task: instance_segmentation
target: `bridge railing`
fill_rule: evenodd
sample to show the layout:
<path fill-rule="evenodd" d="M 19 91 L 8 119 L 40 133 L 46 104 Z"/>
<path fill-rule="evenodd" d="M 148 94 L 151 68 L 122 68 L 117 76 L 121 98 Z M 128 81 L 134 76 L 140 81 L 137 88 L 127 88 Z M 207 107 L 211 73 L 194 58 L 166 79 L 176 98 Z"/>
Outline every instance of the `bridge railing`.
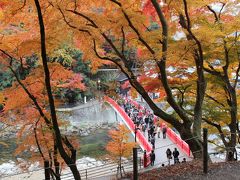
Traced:
<path fill-rule="evenodd" d="M 182 152 L 189 156 L 191 155 L 191 152 L 188 144 L 183 140 L 182 140 L 180 136 L 176 134 L 173 130 L 165 125 L 167 127 L 167 135 L 171 141 L 177 145 Z M 144 136 L 139 130 L 136 130 L 136 136 L 139 143 L 142 148 L 146 151 L 143 158 L 144 160 L 144 167 L 147 167 L 150 163 L 150 152 L 151 154 L 152 147 L 150 144 Z M 112 105 L 119 113 L 122 117 L 127 125 L 134 134 L 135 132 L 135 125 L 128 115 L 126 113 L 114 100 L 108 97 L 105 97 L 105 101 Z M 140 108 L 141 109 L 143 109 L 143 106 L 142 106 L 135 101 L 134 100 L 128 99 L 129 100 L 130 100 L 132 104 Z M 164 125 L 163 123 L 159 125 L 161 126 L 161 129 Z M 156 116 L 153 118 L 156 119 Z"/>
<path fill-rule="evenodd" d="M 135 134 L 135 131 L 136 131 L 136 137 L 141 147 L 148 152 L 149 152 L 153 149 L 152 148 L 150 144 L 146 139 L 142 133 L 140 133 L 142 132 L 136 129 L 136 130 L 135 129 L 135 125 L 131 119 L 126 113 L 114 100 L 109 97 L 106 97 L 105 95 L 105 101 L 109 103 L 111 105 L 117 110 L 124 120 L 132 132 L 133 133 Z"/>
<path fill-rule="evenodd" d="M 171 141 L 177 145 L 182 151 L 183 152 L 188 156 L 191 156 L 191 153 L 189 145 L 183 140 L 182 141 L 181 137 L 177 134 L 170 128 L 166 126 L 167 128 L 167 135 Z M 138 103 L 135 101 L 131 99 L 124 99 L 130 101 L 132 101 L 130 102 L 136 106 L 137 107 L 141 107 L 139 108 L 143 109 L 143 106 L 142 106 Z M 163 123 L 159 125 L 161 126 L 161 128 L 163 127 Z M 156 116 L 154 116 L 154 119 L 156 119 Z"/>
<path fill-rule="evenodd" d="M 167 135 L 172 142 L 176 143 L 176 144 L 186 155 L 190 156 L 191 154 L 191 152 L 189 146 L 185 141 L 181 139 L 181 137 L 174 132 L 171 128 L 167 127 Z"/>

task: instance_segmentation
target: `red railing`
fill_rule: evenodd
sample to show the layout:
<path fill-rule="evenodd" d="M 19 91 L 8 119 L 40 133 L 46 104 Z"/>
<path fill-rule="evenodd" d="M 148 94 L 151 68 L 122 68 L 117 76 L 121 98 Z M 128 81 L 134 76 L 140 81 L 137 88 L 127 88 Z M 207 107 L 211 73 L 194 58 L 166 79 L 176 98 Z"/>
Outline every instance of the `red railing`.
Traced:
<path fill-rule="evenodd" d="M 172 142 L 176 143 L 179 148 L 186 154 L 189 156 L 191 155 L 191 152 L 188 144 L 183 140 L 178 136 L 180 135 L 178 135 L 171 129 L 167 127 L 167 135 Z"/>
<path fill-rule="evenodd" d="M 172 129 L 166 126 L 167 128 L 167 135 L 172 142 L 176 143 L 176 144 L 186 155 L 190 156 L 191 154 L 190 148 L 188 144 L 177 135 Z M 135 101 L 131 99 L 125 99 L 129 101 L 137 107 L 141 107 L 139 108 L 143 109 L 143 107 Z M 163 122 L 161 125 L 160 123 L 161 129 L 163 126 Z M 155 115 L 154 120 L 156 117 Z"/>
<path fill-rule="evenodd" d="M 111 105 L 112 105 L 115 110 L 117 110 L 122 117 L 124 121 L 125 121 L 127 125 L 134 134 L 135 132 L 135 125 L 131 119 L 121 107 L 112 99 L 108 97 L 105 97 L 105 101 L 109 103 Z M 138 130 L 136 130 L 136 136 L 139 143 L 147 153 L 151 152 L 152 148 L 150 144 L 146 139 L 142 133 Z"/>
<path fill-rule="evenodd" d="M 141 147 L 146 151 L 143 158 L 144 160 L 144 167 L 147 167 L 149 164 L 150 166 L 150 153 L 152 149 L 152 147 L 145 137 L 144 136 L 139 130 L 137 130 L 136 135 L 138 141 Z M 135 125 L 131 119 L 126 113 L 114 100 L 109 97 L 105 96 L 105 101 L 109 103 L 115 110 L 119 112 L 125 122 L 132 132 L 133 133 L 135 133 Z M 190 156 L 190 150 L 189 145 L 176 134 L 171 128 L 167 127 L 167 135 L 172 142 L 176 143 L 176 144 L 186 155 Z M 137 103 L 137 102 L 130 99 L 129 99 L 133 105 L 140 108 L 141 109 L 143 109 L 143 107 Z M 161 129 L 164 125 L 163 123 L 159 126 L 161 126 Z M 158 117 L 154 117 L 155 120 Z"/>

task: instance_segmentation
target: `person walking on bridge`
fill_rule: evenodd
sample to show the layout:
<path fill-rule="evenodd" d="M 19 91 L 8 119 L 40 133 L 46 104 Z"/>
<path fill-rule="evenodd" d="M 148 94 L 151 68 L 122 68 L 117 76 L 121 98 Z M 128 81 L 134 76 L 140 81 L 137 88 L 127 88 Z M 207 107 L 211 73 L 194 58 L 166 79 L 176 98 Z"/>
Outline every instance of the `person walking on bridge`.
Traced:
<path fill-rule="evenodd" d="M 151 166 L 154 166 L 155 156 L 154 150 L 152 150 L 150 156 Z"/>
<path fill-rule="evenodd" d="M 163 139 L 166 139 L 167 128 L 165 124 L 163 124 L 162 132 L 163 134 Z"/>
<path fill-rule="evenodd" d="M 152 136 L 151 139 L 152 148 L 155 149 L 155 136 Z"/>
<path fill-rule="evenodd" d="M 172 153 L 170 149 L 168 148 L 166 152 L 167 157 L 168 161 L 168 165 L 170 165 L 170 161 L 172 158 Z"/>
<path fill-rule="evenodd" d="M 158 125 L 157 128 L 157 133 L 159 139 L 160 137 L 160 125 Z"/>
<path fill-rule="evenodd" d="M 173 152 L 174 162 L 174 164 L 179 163 L 179 157 L 178 159 L 179 153 L 179 152 L 176 147 Z"/>

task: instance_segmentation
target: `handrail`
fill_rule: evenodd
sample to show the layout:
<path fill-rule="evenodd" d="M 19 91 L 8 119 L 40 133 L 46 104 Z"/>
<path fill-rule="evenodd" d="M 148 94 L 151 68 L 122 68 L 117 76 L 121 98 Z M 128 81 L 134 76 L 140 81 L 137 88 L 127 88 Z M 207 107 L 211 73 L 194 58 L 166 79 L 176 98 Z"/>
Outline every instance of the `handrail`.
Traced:
<path fill-rule="evenodd" d="M 135 133 L 135 125 L 128 115 L 126 113 L 114 100 L 109 97 L 105 96 L 105 101 L 109 103 L 122 117 L 124 121 L 127 125 L 131 131 L 131 132 Z M 138 141 L 142 148 L 148 152 L 149 152 L 153 149 L 152 148 L 150 144 L 146 139 L 142 133 L 138 130 L 136 130 L 136 136 Z"/>
<path fill-rule="evenodd" d="M 165 125 L 167 129 L 167 135 L 172 142 L 176 143 L 176 144 L 181 150 L 183 152 L 188 156 L 190 157 L 191 155 L 190 147 L 189 146 L 185 141 L 181 139 L 181 137 L 174 132 L 171 128 L 167 127 L 167 125 Z M 140 107 L 142 110 L 143 108 L 140 104 L 135 101 L 131 99 L 127 99 L 131 101 L 131 103 L 138 107 Z M 163 123 L 160 124 L 161 128 L 163 127 Z M 156 117 L 157 116 L 154 116 L 154 120 Z"/>

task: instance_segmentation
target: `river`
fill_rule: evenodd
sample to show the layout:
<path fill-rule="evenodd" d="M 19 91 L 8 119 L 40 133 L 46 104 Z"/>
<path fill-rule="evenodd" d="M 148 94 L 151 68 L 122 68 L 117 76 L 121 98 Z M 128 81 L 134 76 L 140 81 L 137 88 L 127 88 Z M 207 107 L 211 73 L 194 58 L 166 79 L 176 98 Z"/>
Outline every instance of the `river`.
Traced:
<path fill-rule="evenodd" d="M 107 153 L 105 149 L 106 144 L 108 143 L 110 139 L 108 135 L 109 130 L 116 126 L 117 122 L 120 118 L 116 116 L 115 111 L 106 104 L 96 103 L 98 104 L 87 106 L 85 104 L 84 108 L 77 108 L 73 107 L 69 108 L 63 108 L 58 111 L 58 116 L 65 119 L 65 120 L 70 122 L 70 126 L 61 130 L 68 135 L 75 135 L 79 142 L 80 146 L 77 150 L 77 158 L 80 159 L 86 157 L 88 157 L 96 159 L 100 159 L 106 155 Z M 9 164 L 14 164 L 18 158 L 22 158 L 27 160 L 27 156 L 23 157 L 17 157 L 13 154 L 17 146 L 15 137 L 7 140 L 1 139 L 0 141 L 7 144 L 7 146 L 0 144 L 0 166 L 8 167 Z M 7 172 L 7 174 L 11 174 L 11 172 Z M 65 112 L 64 109 L 68 109 Z"/>

